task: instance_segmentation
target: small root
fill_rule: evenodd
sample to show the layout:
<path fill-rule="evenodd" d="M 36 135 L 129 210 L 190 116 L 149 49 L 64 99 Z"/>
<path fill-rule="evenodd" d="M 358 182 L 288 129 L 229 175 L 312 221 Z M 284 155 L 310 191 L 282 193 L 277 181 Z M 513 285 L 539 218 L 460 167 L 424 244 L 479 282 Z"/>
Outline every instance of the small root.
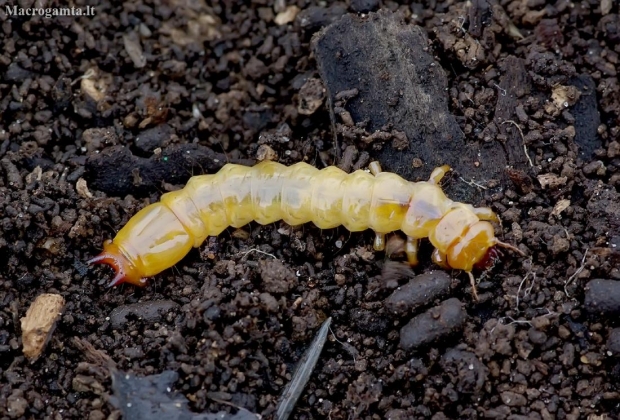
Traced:
<path fill-rule="evenodd" d="M 587 248 L 584 253 L 583 257 L 582 258 L 580 267 L 575 271 L 575 273 L 568 278 L 564 285 L 564 290 L 567 297 L 570 297 L 570 294 L 569 294 L 567 289 L 570 284 L 585 268 L 585 262 L 589 248 Z"/>

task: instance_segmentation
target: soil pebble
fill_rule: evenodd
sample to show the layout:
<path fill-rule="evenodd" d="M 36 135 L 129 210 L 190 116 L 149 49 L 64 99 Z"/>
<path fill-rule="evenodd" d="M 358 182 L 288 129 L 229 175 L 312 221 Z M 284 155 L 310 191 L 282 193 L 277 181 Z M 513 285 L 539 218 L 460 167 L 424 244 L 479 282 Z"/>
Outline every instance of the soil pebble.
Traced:
<path fill-rule="evenodd" d="M 388 330 L 389 324 L 389 320 L 385 317 L 378 314 L 373 311 L 362 309 L 354 309 L 351 313 L 351 321 L 353 326 L 361 332 L 374 335 L 375 334 L 383 334 Z"/>
<path fill-rule="evenodd" d="M 532 93 L 533 88 L 525 66 L 524 60 L 513 56 L 509 56 L 500 63 L 503 72 L 496 87 L 501 92 L 498 96 L 493 122 L 486 126 L 482 133 L 484 141 L 491 141 L 495 135 L 503 135 L 506 139 L 505 143 L 507 155 L 507 161 L 514 170 L 524 169 L 530 159 L 524 146 L 525 141 L 520 127 L 515 120 L 519 120 L 519 111 L 523 104 Z"/>
<path fill-rule="evenodd" d="M 601 279 L 593 279 L 586 286 L 584 305 L 584 309 L 591 313 L 601 315 L 613 315 L 620 314 L 620 281 Z"/>
<path fill-rule="evenodd" d="M 443 355 L 440 363 L 445 372 L 452 377 L 452 383 L 456 382 L 456 390 L 460 393 L 473 394 L 481 392 L 487 379 L 489 371 L 487 367 L 478 359 L 474 353 L 468 351 L 464 351 L 452 348 Z"/>
<path fill-rule="evenodd" d="M 144 130 L 136 138 L 134 143 L 137 148 L 146 153 L 153 152 L 156 148 L 164 146 L 166 141 L 170 139 L 174 132 L 170 126 L 166 124 L 162 124 L 162 125 Z"/>
<path fill-rule="evenodd" d="M 19 418 L 24 416 L 29 405 L 27 401 L 24 397 L 22 390 L 16 390 L 7 398 L 7 409 L 8 413 L 11 418 Z"/>
<path fill-rule="evenodd" d="M 453 333 L 462 328 L 467 318 L 467 314 L 464 309 L 461 301 L 456 298 L 451 298 L 441 303 L 441 304 L 414 318 L 400 330 L 400 347 L 407 351 L 413 351 L 430 344 Z"/>
<path fill-rule="evenodd" d="M 212 173 L 216 172 L 228 162 L 246 164 L 252 164 L 251 160 L 240 160 L 230 159 L 224 154 L 215 152 L 206 146 L 193 144 L 172 145 L 149 158 L 137 157 L 127 148 L 119 145 L 107 148 L 99 154 L 92 154 L 87 161 L 86 166 L 87 172 L 85 177 L 92 189 L 102 191 L 109 195 L 122 196 L 131 193 L 135 195 L 142 195 L 161 190 L 161 185 L 164 181 L 170 184 L 184 184 L 193 174 Z"/>
<path fill-rule="evenodd" d="M 111 325 L 114 328 L 119 328 L 129 321 L 127 317 L 131 316 L 138 317 L 147 322 L 151 322 L 159 319 L 166 312 L 179 306 L 176 302 L 168 300 L 159 300 L 157 301 L 148 301 L 119 306 L 112 311 L 109 316 Z"/>
<path fill-rule="evenodd" d="M 339 92 L 357 89 L 357 94 L 346 102 L 345 108 L 356 124 L 365 122 L 365 130 L 376 138 L 381 138 L 377 133 L 393 129 L 403 133 L 402 140 L 395 142 L 400 146 L 385 144 L 381 149 L 368 151 L 372 157 L 381 162 L 384 170 L 394 172 L 410 180 L 427 178 L 434 167 L 449 164 L 465 179 L 499 179 L 506 162 L 504 152 L 498 143 L 490 142 L 483 145 L 467 142 L 453 115 L 448 111 L 447 82 L 445 72 L 428 51 L 429 41 L 423 29 L 414 25 L 405 25 L 394 15 L 388 12 L 381 11 L 364 17 L 347 15 L 323 30 L 314 40 L 314 48 L 320 73 L 333 104 L 337 102 Z M 424 164 L 416 168 L 412 163 L 414 159 L 420 159 Z M 457 200 L 464 198 L 455 191 Z"/>
<path fill-rule="evenodd" d="M 620 193 L 613 188 L 604 187 L 597 183 L 592 182 L 590 185 L 591 189 L 591 198 L 586 206 L 588 213 L 588 218 L 587 220 L 589 228 L 595 232 L 597 236 L 606 238 L 612 238 L 620 235 Z"/>
<path fill-rule="evenodd" d="M 615 356 L 620 356 L 620 328 L 613 328 L 610 333 L 606 344 L 607 346 L 608 351 L 612 352 Z"/>
<path fill-rule="evenodd" d="M 22 189 L 24 185 L 23 180 L 17 168 L 8 158 L 5 158 L 0 161 L 0 165 L 4 168 L 6 175 L 7 184 L 15 189 Z"/>
<path fill-rule="evenodd" d="M 142 377 L 136 375 L 115 370 L 112 374 L 112 387 L 114 394 L 110 400 L 113 405 L 119 409 L 125 419 L 144 420 L 168 420 L 172 419 L 203 420 L 255 420 L 261 417 L 241 408 L 235 415 L 223 412 L 211 414 L 199 414 L 189 411 L 189 401 L 183 395 L 170 391 L 179 376 L 176 371 L 165 371 L 159 374 Z"/>
<path fill-rule="evenodd" d="M 262 286 L 267 292 L 274 293 L 286 293 L 297 284 L 297 277 L 294 271 L 288 267 L 279 260 L 271 259 L 264 259 L 259 261 L 258 266 L 258 270 L 262 279 Z"/>
<path fill-rule="evenodd" d="M 578 146 L 580 156 L 587 161 L 593 157 L 595 150 L 602 147 L 602 141 L 597 132 L 601 122 L 596 93 L 596 84 L 590 75 L 586 74 L 582 74 L 577 76 L 570 80 L 570 84 L 578 89 L 580 93 L 579 98 L 571 110 L 574 120 L 575 133 L 574 142 Z"/>
<path fill-rule="evenodd" d="M 316 31 L 338 20 L 342 15 L 346 13 L 346 5 L 340 2 L 336 2 L 327 7 L 316 6 L 312 5 L 300 12 L 298 16 L 298 19 L 303 29 L 311 33 Z"/>
<path fill-rule="evenodd" d="M 368 13 L 374 11 L 379 7 L 380 1 L 378 0 L 351 0 L 350 6 L 353 11 L 360 13 Z"/>
<path fill-rule="evenodd" d="M 420 307 L 425 306 L 436 299 L 445 296 L 450 290 L 451 279 L 449 275 L 443 271 L 433 271 L 416 276 L 407 283 L 396 290 L 385 300 L 386 309 L 392 314 L 401 316 L 410 314 Z"/>

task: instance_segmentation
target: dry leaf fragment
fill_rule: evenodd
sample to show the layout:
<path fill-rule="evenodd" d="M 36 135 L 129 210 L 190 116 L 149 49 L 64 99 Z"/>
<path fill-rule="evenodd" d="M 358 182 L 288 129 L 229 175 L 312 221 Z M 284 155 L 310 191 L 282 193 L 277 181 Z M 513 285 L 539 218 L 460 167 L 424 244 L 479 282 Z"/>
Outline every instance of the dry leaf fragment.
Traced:
<path fill-rule="evenodd" d="M 320 79 L 314 78 L 309 78 L 301 88 L 299 94 L 298 112 L 303 115 L 311 115 L 317 111 L 322 105 L 324 101 L 326 90 Z"/>
<path fill-rule="evenodd" d="M 552 93 L 551 97 L 553 102 L 558 109 L 562 109 L 566 108 L 575 104 L 580 97 L 581 93 L 575 86 L 570 85 L 566 86 L 557 84 L 552 89 Z"/>
<path fill-rule="evenodd" d="M 76 79 L 72 84 L 76 83 L 80 80 L 80 89 L 83 94 L 97 103 L 101 101 L 105 98 L 108 82 L 104 76 L 100 73 L 96 67 L 88 69 L 84 74 Z"/>
<path fill-rule="evenodd" d="M 543 189 L 548 188 L 553 189 L 566 184 L 567 180 L 567 176 L 560 177 L 552 173 L 542 174 L 537 177 L 540 184 Z"/>
<path fill-rule="evenodd" d="M 551 213 L 551 216 L 559 217 L 562 212 L 570 206 L 571 202 L 570 200 L 566 199 L 562 199 L 557 202 L 553 209 Z"/>
<path fill-rule="evenodd" d="M 81 197 L 86 198 L 93 198 L 93 194 L 89 191 L 86 180 L 82 179 L 84 178 L 79 178 L 76 184 L 76 190 Z"/>
<path fill-rule="evenodd" d="M 41 355 L 53 332 L 56 324 L 64 308 L 65 301 L 62 296 L 55 294 L 43 294 L 38 296 L 28 309 L 25 317 L 21 318 L 21 322 L 23 349 L 24 354 L 32 363 Z"/>
<path fill-rule="evenodd" d="M 269 145 L 265 144 L 261 144 L 258 149 L 257 152 L 257 160 L 260 161 L 276 161 L 278 157 L 276 152 Z"/>
<path fill-rule="evenodd" d="M 81 81 L 81 91 L 94 100 L 92 101 L 98 102 L 105 98 L 105 93 L 103 89 L 97 84 L 97 80 L 89 79 L 84 77 Z"/>

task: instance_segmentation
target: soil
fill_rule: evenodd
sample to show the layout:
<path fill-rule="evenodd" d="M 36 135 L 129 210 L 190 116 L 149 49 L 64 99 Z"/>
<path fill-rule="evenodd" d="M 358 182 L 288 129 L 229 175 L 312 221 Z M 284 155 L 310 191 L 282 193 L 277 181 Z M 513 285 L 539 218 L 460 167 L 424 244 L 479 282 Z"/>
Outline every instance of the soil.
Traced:
<path fill-rule="evenodd" d="M 332 316 L 331 335 L 292 416 L 296 418 L 619 419 L 620 329 L 616 318 L 620 308 L 620 86 L 617 73 L 620 53 L 620 5 L 612 1 L 473 0 L 398 4 L 392 1 L 352 0 L 348 3 L 310 1 L 196 2 L 188 0 L 107 2 L 95 2 L 96 16 L 50 18 L 0 15 L 0 419 L 101 419 L 132 418 L 118 375 L 123 371 L 175 397 L 158 395 L 159 402 L 176 401 L 185 416 L 225 412 L 274 418 L 281 393 L 323 321 Z M 406 102 L 387 91 L 407 68 L 431 61 L 444 71 L 446 88 L 429 87 L 437 111 L 454 117 L 448 128 L 466 145 L 465 163 L 474 149 L 499 150 L 506 169 L 491 165 L 494 179 L 473 179 L 464 168 L 447 179 L 447 191 L 471 189 L 472 204 L 491 206 L 503 220 L 497 235 L 526 253 L 525 258 L 505 250 L 491 269 L 476 273 L 480 300 L 475 302 L 465 273 L 440 272 L 430 262 L 429 245 L 422 246 L 420 266 L 413 270 L 402 263 L 403 238 L 394 233 L 384 254 L 372 251 L 373 232 L 350 233 L 343 228 L 322 231 L 311 224 L 293 228 L 282 223 L 225 230 L 140 289 L 130 285 L 107 289 L 112 271 L 85 265 L 132 215 L 165 192 L 179 188 L 194 174 L 217 171 L 226 162 L 249 164 L 266 155 L 288 165 L 302 160 L 318 167 L 335 164 L 349 171 L 364 167 L 373 159 L 400 159 L 392 169 L 414 181 L 428 177 L 431 154 L 416 153 L 412 123 L 399 127 L 384 110 Z M 339 54 L 321 55 L 320 40 L 345 21 L 355 31 L 385 15 L 394 17 L 388 33 L 405 33 L 411 24 L 430 57 L 385 67 L 357 66 L 374 81 L 385 79 L 386 92 L 376 93 L 377 103 L 361 106 L 357 101 L 383 85 L 338 85 L 328 69 Z M 32 362 L 23 355 L 20 320 L 39 294 L 61 294 L 67 304 L 42 355 Z M 359 37 L 359 50 L 366 52 L 368 38 Z M 408 113 L 394 107 L 401 121 Z"/>

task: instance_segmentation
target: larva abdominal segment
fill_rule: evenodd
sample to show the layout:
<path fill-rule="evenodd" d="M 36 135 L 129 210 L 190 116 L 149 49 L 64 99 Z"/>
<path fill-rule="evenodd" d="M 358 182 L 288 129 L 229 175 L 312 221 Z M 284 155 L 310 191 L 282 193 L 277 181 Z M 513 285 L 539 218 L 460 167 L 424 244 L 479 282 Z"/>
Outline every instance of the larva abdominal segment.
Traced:
<path fill-rule="evenodd" d="M 217 174 L 194 176 L 183 189 L 162 195 L 160 202 L 149 205 L 136 214 L 118 233 L 114 240 L 105 242 L 103 253 L 92 259 L 89 263 L 108 263 L 118 272 L 111 285 L 127 281 L 141 286 L 145 279 L 175 265 L 194 247 L 200 246 L 208 236 L 216 236 L 229 226 L 240 227 L 252 221 L 265 225 L 282 219 L 291 226 L 312 222 L 320 228 L 327 229 L 342 225 L 350 231 L 374 230 L 380 239 L 385 233 L 401 230 L 408 236 L 407 251 L 410 264 L 417 263 L 418 239 L 428 238 L 436 249 L 434 260 L 452 268 L 471 272 L 477 262 L 482 260 L 494 245 L 512 247 L 495 239 L 493 227 L 487 220 L 498 220 L 489 208 L 478 208 L 448 199 L 437 183 L 450 168 L 446 166 L 435 169 L 428 182 L 409 182 L 392 173 L 381 172 L 374 175 L 361 170 L 348 174 L 336 167 L 328 167 L 320 170 L 302 162 L 288 167 L 275 162 L 265 161 L 251 167 L 227 164 Z M 375 244 L 382 245 L 379 239 Z"/>

